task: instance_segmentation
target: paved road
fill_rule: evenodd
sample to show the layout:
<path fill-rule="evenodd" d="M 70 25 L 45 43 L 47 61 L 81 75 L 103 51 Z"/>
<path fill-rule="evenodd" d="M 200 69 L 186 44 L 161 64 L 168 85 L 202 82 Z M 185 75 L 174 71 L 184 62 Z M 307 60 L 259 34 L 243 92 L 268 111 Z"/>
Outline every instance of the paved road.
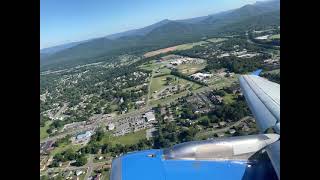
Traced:
<path fill-rule="evenodd" d="M 151 85 L 154 74 L 154 70 L 152 70 L 151 74 L 151 78 L 150 79 L 148 89 L 148 93 L 146 101 L 146 103 L 147 101 L 146 106 L 149 106 L 149 101 L 151 93 L 152 95 L 151 89 Z"/>
<path fill-rule="evenodd" d="M 93 168 L 93 155 L 90 154 L 89 157 L 88 164 L 87 162 L 88 170 L 84 178 L 84 180 L 87 180 L 91 175 Z"/>
<path fill-rule="evenodd" d="M 61 113 L 63 113 L 66 109 L 68 105 L 68 103 L 64 103 L 63 108 L 62 106 L 56 114 L 55 114 L 53 118 L 55 119 L 61 115 Z"/>

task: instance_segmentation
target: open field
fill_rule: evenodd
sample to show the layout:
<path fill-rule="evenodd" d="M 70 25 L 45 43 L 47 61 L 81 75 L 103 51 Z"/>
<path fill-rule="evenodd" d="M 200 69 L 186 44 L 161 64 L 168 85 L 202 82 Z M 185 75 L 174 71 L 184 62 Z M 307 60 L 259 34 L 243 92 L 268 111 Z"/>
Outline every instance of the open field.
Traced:
<path fill-rule="evenodd" d="M 193 48 L 195 46 L 202 45 L 208 43 L 205 41 L 200 41 L 198 42 L 190 43 L 179 45 L 178 45 L 176 50 L 185 50 Z"/>
<path fill-rule="evenodd" d="M 213 43 L 221 42 L 227 40 L 227 38 L 212 38 L 205 40 Z"/>
<path fill-rule="evenodd" d="M 48 130 L 50 125 L 52 122 L 53 121 L 48 121 L 46 122 L 44 127 L 40 127 L 40 140 L 44 139 L 50 136 L 49 135 L 47 132 L 47 130 Z"/>
<path fill-rule="evenodd" d="M 221 89 L 221 88 L 230 86 L 232 83 L 237 82 L 237 77 L 235 76 L 233 77 L 225 78 L 221 78 L 208 86 L 209 87 L 198 85 L 200 84 L 193 83 L 193 86 L 191 87 L 191 91 L 195 93 L 206 91 L 212 89 Z M 174 94 L 170 96 L 163 99 L 152 100 L 151 98 L 150 103 L 151 106 L 155 106 L 158 104 L 167 104 L 174 101 L 179 98 L 187 95 L 188 93 L 188 91 L 183 91 L 183 92 L 176 94 Z M 232 99 L 231 97 L 227 97 L 227 101 L 232 101 Z M 183 79 L 184 81 L 189 82 L 189 81 Z M 165 76 L 160 76 L 163 77 Z"/>
<path fill-rule="evenodd" d="M 188 93 L 188 91 L 184 91 L 178 94 L 175 94 L 169 97 L 162 99 L 161 99 L 150 101 L 150 105 L 153 106 L 155 106 L 159 104 L 166 104 L 176 101 L 176 99 L 180 98 L 181 97 L 186 96 Z"/>
<path fill-rule="evenodd" d="M 166 79 L 167 77 L 171 77 L 172 79 L 170 82 L 170 86 L 173 85 L 181 85 L 182 87 L 188 84 L 192 85 L 190 86 L 186 89 L 192 88 L 189 90 L 193 91 L 198 89 L 202 87 L 202 86 L 196 83 L 177 77 L 173 75 L 164 75 L 166 76 L 162 76 L 154 78 L 153 79 L 151 85 L 151 94 L 154 95 L 154 91 L 158 91 L 159 92 L 169 86 L 166 85 Z M 186 90 L 183 91 L 177 94 L 172 94 L 169 96 L 162 99 L 150 99 L 150 105 L 163 104 L 165 104 L 171 102 L 180 97 L 187 95 L 188 91 Z"/>
<path fill-rule="evenodd" d="M 168 52 L 177 50 L 177 46 L 172 46 L 174 47 L 170 47 L 162 49 L 161 49 L 154 51 L 149 52 L 144 54 L 144 57 L 150 57 L 155 56 L 162 53 L 166 53 Z"/>
<path fill-rule="evenodd" d="M 187 80 L 177 77 L 173 75 L 165 75 L 163 76 L 157 77 L 152 79 L 151 88 L 150 87 L 151 91 L 150 93 L 154 93 L 152 92 L 157 91 L 164 89 L 166 86 L 166 79 L 167 77 L 171 77 L 173 79 L 170 81 L 170 85 L 178 85 L 178 84 L 182 85 L 191 84 L 193 89 L 196 89 L 202 86 L 200 85 Z"/>
<path fill-rule="evenodd" d="M 79 150 L 79 149 L 84 146 L 80 145 L 73 145 L 72 143 L 64 144 L 66 143 L 62 144 L 58 147 L 55 148 L 49 153 L 53 156 L 58 153 L 60 153 L 68 149 L 73 149 L 75 151 Z"/>
<path fill-rule="evenodd" d="M 138 66 L 142 69 L 151 71 L 158 65 L 154 63 L 154 61 L 151 62 L 140 66 Z"/>
<path fill-rule="evenodd" d="M 170 47 L 157 50 L 148 52 L 144 54 L 144 57 L 150 57 L 164 53 L 170 52 L 173 51 L 178 51 L 190 49 L 194 47 L 194 46 L 201 45 L 208 43 L 209 42 L 203 41 L 198 41 L 200 42 L 188 43 L 179 45 Z"/>
<path fill-rule="evenodd" d="M 149 93 L 154 93 L 152 92 L 157 91 L 161 89 L 165 86 L 166 80 L 165 82 L 166 77 L 169 77 L 167 76 L 162 76 L 154 78 L 153 77 L 150 89 L 151 92 Z"/>
<path fill-rule="evenodd" d="M 227 92 L 223 98 L 224 103 L 226 104 L 230 104 L 234 102 L 235 100 L 234 101 L 235 96 L 232 94 L 227 94 Z"/>
<path fill-rule="evenodd" d="M 154 76 L 156 76 L 170 74 L 171 70 L 165 67 L 163 67 L 158 69 L 156 68 L 157 69 L 155 73 L 154 72 Z"/>
<path fill-rule="evenodd" d="M 105 180 L 109 180 L 110 176 L 110 171 L 103 171 L 102 174 L 102 178 Z"/>
<path fill-rule="evenodd" d="M 136 132 L 127 134 L 123 136 L 114 137 L 109 134 L 105 135 L 101 142 L 104 143 L 110 143 L 114 145 L 117 144 L 128 145 L 135 144 L 139 142 L 139 140 L 147 138 L 146 137 L 146 130 L 141 130 Z"/>
<path fill-rule="evenodd" d="M 123 89 L 123 91 L 129 91 L 134 90 L 138 90 L 142 89 L 144 85 L 142 84 L 135 86 Z"/>
<path fill-rule="evenodd" d="M 206 67 L 206 63 L 202 63 L 204 64 L 182 64 L 177 66 L 178 71 L 186 75 L 189 75 L 194 74 L 194 73 L 203 69 Z"/>
<path fill-rule="evenodd" d="M 113 110 L 116 110 L 118 107 L 119 106 L 115 104 L 111 104 L 110 108 Z"/>
<path fill-rule="evenodd" d="M 268 36 L 268 39 L 272 39 L 270 40 L 275 39 L 280 39 L 280 34 L 274 34 L 276 35 L 272 35 Z"/>

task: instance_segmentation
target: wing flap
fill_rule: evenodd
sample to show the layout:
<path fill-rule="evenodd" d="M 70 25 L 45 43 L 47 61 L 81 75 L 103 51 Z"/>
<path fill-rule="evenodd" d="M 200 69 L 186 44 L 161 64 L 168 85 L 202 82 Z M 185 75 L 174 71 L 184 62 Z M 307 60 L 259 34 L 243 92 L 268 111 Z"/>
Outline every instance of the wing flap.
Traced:
<path fill-rule="evenodd" d="M 271 162 L 276 172 L 279 179 L 280 179 L 280 140 L 270 145 L 266 148 L 266 150 L 270 159 L 271 159 Z"/>

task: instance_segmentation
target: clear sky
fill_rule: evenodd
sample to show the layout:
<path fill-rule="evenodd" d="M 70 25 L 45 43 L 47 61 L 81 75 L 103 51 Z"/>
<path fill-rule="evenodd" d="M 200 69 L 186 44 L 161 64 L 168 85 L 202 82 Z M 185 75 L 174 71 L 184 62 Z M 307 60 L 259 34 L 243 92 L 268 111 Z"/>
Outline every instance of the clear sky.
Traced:
<path fill-rule="evenodd" d="M 40 0 L 40 48 L 42 48 L 98 37 L 133 29 L 140 28 L 155 23 L 164 19 L 174 20 L 202 16 L 240 7 L 246 4 L 252 4 L 257 0 Z"/>

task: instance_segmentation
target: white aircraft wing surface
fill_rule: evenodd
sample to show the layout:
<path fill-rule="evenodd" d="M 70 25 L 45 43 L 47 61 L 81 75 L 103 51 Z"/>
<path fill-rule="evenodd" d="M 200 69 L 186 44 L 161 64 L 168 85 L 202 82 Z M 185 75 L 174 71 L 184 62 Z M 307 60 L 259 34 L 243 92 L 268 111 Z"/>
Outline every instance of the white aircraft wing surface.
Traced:
<path fill-rule="evenodd" d="M 278 134 L 280 135 L 280 85 L 276 83 L 267 80 L 267 79 L 260 77 L 256 75 L 243 75 L 239 77 L 239 79 L 241 88 L 249 107 L 251 111 L 255 117 L 257 125 L 261 133 L 266 133 L 267 130 L 271 128 Z M 266 147 L 266 149 L 268 154 L 279 179 L 280 179 L 280 140 Z"/>
<path fill-rule="evenodd" d="M 280 85 L 258 76 L 254 75 L 242 75 L 239 79 L 242 90 L 247 102 L 250 109 L 254 116 L 255 116 L 258 127 L 262 134 L 268 129 L 275 127 L 277 130 L 280 125 L 276 123 L 280 123 Z"/>

